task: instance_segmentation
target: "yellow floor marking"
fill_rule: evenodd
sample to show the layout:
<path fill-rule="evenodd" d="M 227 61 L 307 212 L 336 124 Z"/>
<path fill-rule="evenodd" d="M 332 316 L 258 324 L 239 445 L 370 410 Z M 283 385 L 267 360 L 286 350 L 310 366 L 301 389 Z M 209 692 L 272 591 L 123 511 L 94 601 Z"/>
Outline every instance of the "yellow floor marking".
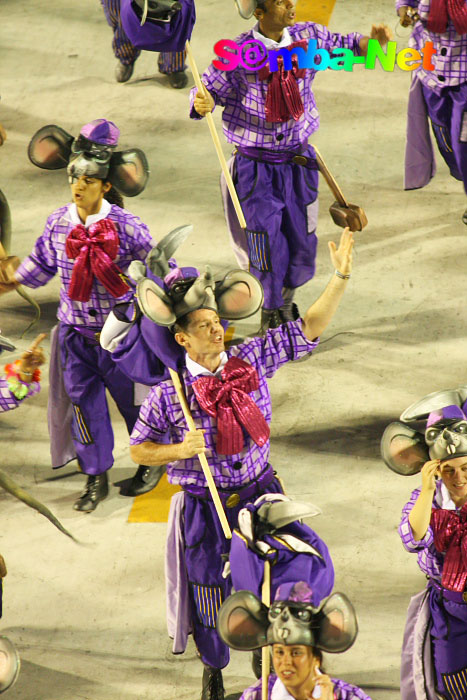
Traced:
<path fill-rule="evenodd" d="M 328 25 L 336 2 L 336 0 L 298 0 L 296 8 L 296 22 L 311 21 L 319 24 Z"/>
<path fill-rule="evenodd" d="M 140 522 L 167 522 L 171 497 L 177 492 L 181 490 L 179 486 L 170 484 L 167 479 L 166 473 L 164 474 L 157 486 L 151 491 L 135 498 L 128 520 L 129 523 Z"/>

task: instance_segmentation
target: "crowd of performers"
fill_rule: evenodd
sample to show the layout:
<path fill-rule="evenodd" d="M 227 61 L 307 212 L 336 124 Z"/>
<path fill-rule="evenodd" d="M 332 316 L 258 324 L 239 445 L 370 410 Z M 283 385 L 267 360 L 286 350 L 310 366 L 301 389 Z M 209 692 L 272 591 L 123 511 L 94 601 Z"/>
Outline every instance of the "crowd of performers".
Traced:
<path fill-rule="evenodd" d="M 229 166 L 248 226 L 238 227 L 226 187 L 223 205 L 240 268 L 218 277 L 208 264 L 203 272 L 180 263 L 172 256 L 191 228 L 180 226 L 156 243 L 145 223 L 124 208 L 122 196 L 135 196 L 144 189 L 150 169 L 140 148 L 118 150 L 119 129 L 104 117 L 84 125 L 76 136 L 53 124 L 40 129 L 32 136 L 28 156 L 39 168 L 67 170 L 72 201 L 53 211 L 32 251 L 0 285 L 1 294 L 23 286 L 37 288 L 60 276 L 58 323 L 51 336 L 49 422 L 54 468 L 76 459 L 87 480 L 73 507 L 90 514 L 108 494 L 108 472 L 113 463 L 113 435 L 106 400 L 107 388 L 127 424 L 133 461 L 139 465 L 126 493 L 132 497 L 154 489 L 164 468 L 170 482 L 182 486 L 171 502 L 166 549 L 167 613 L 174 654 L 183 652 L 192 633 L 203 668 L 201 700 L 224 700 L 222 669 L 229 663 L 229 648 L 252 651 L 257 682 L 243 692 L 242 700 L 370 699 L 362 689 L 326 674 L 321 652 L 343 653 L 358 635 L 354 607 L 343 593 L 334 592 L 334 567 L 325 543 L 301 518 L 316 514 L 316 508 L 289 500 L 269 459 L 271 408 L 268 380 L 286 363 L 310 357 L 337 310 L 352 273 L 353 232 L 346 226 L 338 244 L 328 244 L 333 276 L 316 301 L 300 313 L 294 301 L 295 290 L 313 278 L 317 247 L 318 162 L 308 139 L 320 125 L 312 85 L 316 70 L 280 67 L 278 71 L 221 70 L 211 65 L 203 75 L 204 91 L 191 90 L 190 118 L 199 119 L 221 106 L 224 134 L 236 148 Z M 382 439 L 382 455 L 389 467 L 402 474 L 421 473 L 422 483 L 405 506 L 399 532 L 406 550 L 417 553 L 419 565 L 428 578 L 427 589 L 411 601 L 402 655 L 401 693 L 404 700 L 467 699 L 467 389 L 461 388 L 424 397 L 387 428 Z M 435 71 L 415 70 L 410 93 L 406 188 L 424 187 L 435 172 L 429 130 L 413 126 L 417 120 L 430 118 L 438 146 L 453 176 L 467 184 L 467 5 L 465 0 L 396 0 L 401 25 L 413 24 L 411 43 L 417 49 L 433 41 Z M 159 66 L 177 89 L 186 85 L 184 46 L 195 24 L 193 0 L 101 0 L 114 36 L 118 82 L 129 80 L 141 49 L 160 53 Z M 258 38 L 269 48 L 304 46 L 312 38 L 323 49 L 345 48 L 365 56 L 370 37 L 385 45 L 392 36 L 385 25 L 373 26 L 368 37 L 356 32 L 343 36 L 311 22 L 295 24 L 294 0 L 237 0 L 241 15 L 256 18 L 256 26 L 234 39 L 239 44 Z M 0 412 L 14 409 L 39 391 L 40 367 L 44 360 L 40 336 L 18 360 L 8 363 L 0 383 Z M 247 318 L 261 309 L 261 322 L 256 336 L 225 348 L 227 322 Z M 15 348 L 0 335 L 0 350 L 12 352 Z M 270 646 L 274 673 L 264 672 L 269 660 Z M 207 461 L 211 482 L 200 463 Z M 0 126 L 0 145 L 7 136 Z"/>

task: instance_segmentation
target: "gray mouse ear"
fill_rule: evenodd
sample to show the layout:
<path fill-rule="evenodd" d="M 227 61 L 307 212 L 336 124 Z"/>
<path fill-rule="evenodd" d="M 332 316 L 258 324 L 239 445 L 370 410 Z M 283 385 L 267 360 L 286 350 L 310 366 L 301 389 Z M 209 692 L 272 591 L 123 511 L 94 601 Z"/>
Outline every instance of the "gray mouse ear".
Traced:
<path fill-rule="evenodd" d="M 226 275 L 222 281 L 216 283 L 215 294 L 219 316 L 228 320 L 236 320 L 246 318 L 254 314 L 262 306 L 263 300 L 263 289 L 261 283 L 250 273 L 244 270 L 233 270 Z"/>
<path fill-rule="evenodd" d="M 132 197 L 138 195 L 145 189 L 149 175 L 149 166 L 144 152 L 137 148 L 122 151 L 118 151 L 113 154 L 111 160 L 107 178 L 123 196 Z"/>
<path fill-rule="evenodd" d="M 427 416 L 432 412 L 440 410 L 448 406 L 458 405 L 461 408 L 467 399 L 467 385 L 462 385 L 455 389 L 432 392 L 421 399 L 415 402 L 404 411 L 400 416 L 400 420 L 405 422 L 417 420 L 421 419 Z"/>
<path fill-rule="evenodd" d="M 316 646 L 326 652 L 333 653 L 342 653 L 352 646 L 358 634 L 358 624 L 355 610 L 351 602 L 344 593 L 336 592 L 329 597 L 320 610 L 318 615 L 319 623 L 318 631 L 315 634 L 315 642 Z"/>
<path fill-rule="evenodd" d="M 44 169 L 59 169 L 67 167 L 71 153 L 71 147 L 74 137 L 61 128 L 55 125 L 46 125 L 37 131 L 33 136 L 28 147 L 28 156 L 32 163 L 37 166 Z"/>
<path fill-rule="evenodd" d="M 0 635 L 0 657 L 2 662 L 0 668 L 0 693 L 3 693 L 13 686 L 18 677 L 20 669 L 20 660 L 19 655 L 13 643 L 6 637 Z"/>
<path fill-rule="evenodd" d="M 239 591 L 228 597 L 219 610 L 217 618 L 217 631 L 223 642 L 233 649 L 247 651 L 259 648 L 267 645 L 267 629 L 269 625 L 268 616 L 268 608 L 261 602 L 259 598 L 249 591 Z"/>
<path fill-rule="evenodd" d="M 384 431 L 381 441 L 381 454 L 384 461 L 388 467 L 397 473 L 406 476 L 410 476 L 418 473 L 429 458 L 428 449 L 425 442 L 424 435 L 405 424 L 398 422 L 392 422 Z"/>
<path fill-rule="evenodd" d="M 148 254 L 146 258 L 146 262 L 149 268 L 154 275 L 163 279 L 170 271 L 168 261 L 178 247 L 183 243 L 193 230 L 193 226 L 191 225 L 183 225 L 176 228 L 169 232 Z"/>
<path fill-rule="evenodd" d="M 168 327 L 172 326 L 176 320 L 176 316 L 173 310 L 172 301 L 162 288 L 152 280 L 145 278 L 137 282 L 137 296 L 139 307 L 145 316 L 158 325 Z"/>
<path fill-rule="evenodd" d="M 241 17 L 245 19 L 250 19 L 253 15 L 257 7 L 257 0 L 235 0 L 236 7 Z"/>

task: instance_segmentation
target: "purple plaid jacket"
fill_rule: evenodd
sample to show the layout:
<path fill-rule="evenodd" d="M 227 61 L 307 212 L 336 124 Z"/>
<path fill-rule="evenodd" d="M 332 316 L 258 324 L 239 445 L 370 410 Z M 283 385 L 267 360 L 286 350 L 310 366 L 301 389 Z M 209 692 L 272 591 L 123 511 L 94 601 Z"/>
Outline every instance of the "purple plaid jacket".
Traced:
<path fill-rule="evenodd" d="M 403 508 L 401 521 L 399 527 L 399 532 L 403 545 L 407 551 L 417 553 L 418 564 L 423 573 L 432 578 L 441 581 L 444 559 L 444 554 L 437 551 L 434 545 L 432 529 L 430 525 L 423 539 L 418 541 L 414 539 L 409 521 L 409 515 L 417 499 L 421 489 L 419 488 L 413 491 L 409 500 Z M 447 489 L 443 488 L 443 482 L 438 480 L 433 501 L 433 509 L 455 507 L 451 501 L 451 506 L 447 503 L 443 503 L 447 497 Z"/>
<path fill-rule="evenodd" d="M 271 402 L 267 379 L 273 376 L 279 367 L 289 361 L 305 356 L 315 348 L 319 341 L 310 342 L 303 334 L 301 321 L 296 321 L 268 331 L 265 338 L 252 338 L 227 350 L 227 357 L 237 356 L 255 367 L 259 376 L 259 389 L 251 394 L 269 424 L 271 418 Z M 191 385 L 196 380 L 185 367 L 181 373 L 189 406 L 197 429 L 205 429 L 206 456 L 217 486 L 221 488 L 235 488 L 251 481 L 267 466 L 270 448 L 269 440 L 263 447 L 258 446 L 244 430 L 245 443 L 242 452 L 232 455 L 221 455 L 216 452 L 217 421 L 201 409 Z M 172 380 L 166 380 L 153 387 L 143 404 L 129 441 L 134 445 L 149 441 L 165 444 L 181 443 L 188 429 Z M 167 470 L 169 481 L 174 484 L 205 486 L 205 480 L 198 457 L 168 463 Z"/>
<path fill-rule="evenodd" d="M 424 85 L 433 90 L 436 94 L 440 95 L 443 88 L 455 86 L 467 82 L 467 35 L 458 35 L 451 21 L 448 22 L 447 31 L 441 34 L 436 34 L 427 30 L 426 25 L 429 15 L 431 0 L 396 0 L 396 10 L 405 5 L 415 8 L 420 16 L 420 21 L 415 24 L 409 42 L 410 46 L 419 50 L 423 48 L 427 41 L 431 41 L 438 53 L 432 57 L 432 62 L 435 67 L 434 71 L 427 71 L 420 67 L 413 73 Z"/>
<path fill-rule="evenodd" d="M 58 273 L 61 279 L 60 300 L 57 316 L 59 320 L 70 325 L 83 326 L 97 330 L 101 329 L 114 304 L 132 299 L 134 293 L 132 289 L 126 294 L 118 298 L 113 297 L 98 281 L 94 280 L 89 301 L 85 302 L 74 301 L 69 298 L 67 292 L 71 277 L 74 261 L 68 258 L 65 252 L 65 244 L 67 236 L 76 225 L 71 218 L 71 209 L 74 205 L 68 204 L 58 209 L 49 216 L 43 233 L 37 240 L 31 254 L 25 258 L 15 273 L 15 277 L 23 284 L 33 288 L 45 285 Z M 136 216 L 113 204 L 106 216 L 115 223 L 119 237 L 119 253 L 114 261 L 124 273 L 133 259 L 143 260 L 154 245 L 147 226 Z"/>
<path fill-rule="evenodd" d="M 331 678 L 334 685 L 334 700 L 350 700 L 354 699 L 365 700 L 371 700 L 371 698 L 360 688 L 339 679 Z M 268 684 L 268 700 L 272 700 L 272 693 L 274 688 L 274 696 L 279 700 L 293 700 L 292 696 L 288 694 L 285 688 L 278 678 L 274 674 L 270 674 Z M 262 683 L 260 679 L 258 682 L 244 691 L 240 700 L 261 700 L 262 696 Z"/>
<path fill-rule="evenodd" d="M 297 80 L 304 106 L 304 113 L 297 122 L 292 119 L 282 123 L 273 123 L 265 121 L 265 104 L 267 92 L 267 81 L 260 81 L 257 72 L 247 70 L 240 66 L 231 71 L 220 71 L 211 64 L 201 78 L 217 104 L 224 107 L 222 118 L 224 133 L 229 142 L 244 146 L 273 149 L 277 151 L 293 150 L 305 142 L 319 128 L 319 116 L 311 86 L 317 71 L 307 68 L 304 78 Z M 308 22 L 294 25 L 288 28 L 292 41 L 303 39 L 316 39 L 318 47 L 331 51 L 337 47 L 351 49 L 355 54 L 360 55 L 359 42 L 363 35 L 354 33 L 344 36 L 331 32 L 324 26 Z M 237 44 L 253 39 L 253 30 L 249 30 L 234 39 Z M 193 108 L 193 103 L 197 88 L 191 90 L 191 118 L 197 119 L 201 118 Z"/>
<path fill-rule="evenodd" d="M 9 390 L 6 378 L 0 378 L 0 412 L 5 412 L 14 409 L 21 404 L 24 400 L 17 399 Z M 28 398 L 36 394 L 40 391 L 40 384 L 37 382 L 32 382 L 29 386 L 29 394 L 24 398 Z"/>

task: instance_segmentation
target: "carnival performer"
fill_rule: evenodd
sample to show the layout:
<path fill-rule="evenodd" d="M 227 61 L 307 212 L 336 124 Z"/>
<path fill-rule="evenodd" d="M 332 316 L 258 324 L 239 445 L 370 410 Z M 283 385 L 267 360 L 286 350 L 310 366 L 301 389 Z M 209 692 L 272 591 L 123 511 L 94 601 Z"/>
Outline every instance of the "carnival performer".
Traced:
<path fill-rule="evenodd" d="M 361 688 L 341 680 L 331 677 L 324 672 L 322 651 L 343 652 L 352 645 L 357 635 L 357 622 L 352 604 L 342 593 L 334 593 L 323 605 L 316 607 L 313 602 L 313 589 L 306 580 L 281 584 L 270 607 L 265 606 L 254 594 L 245 590 L 239 591 L 228 598 L 219 611 L 218 630 L 223 640 L 234 649 L 248 650 L 257 645 L 271 644 L 274 673 L 269 676 L 267 700 L 308 700 L 316 698 L 323 700 L 372 700 Z M 262 700 L 262 680 L 242 692 L 240 700 Z"/>
<path fill-rule="evenodd" d="M 293 306 L 295 290 L 314 277 L 317 246 L 318 168 L 313 148 L 308 143 L 309 138 L 319 127 L 319 117 L 312 88 L 316 70 L 311 68 L 286 70 L 282 62 L 277 71 L 271 73 L 267 65 L 256 71 L 247 69 L 240 64 L 232 70 L 222 70 L 211 65 L 201 77 L 207 93 L 200 96 L 194 87 L 191 94 L 191 118 L 199 119 L 219 105 L 224 108 L 222 117 L 225 137 L 234 145 L 233 178 L 247 225 L 246 232 L 238 227 L 236 220 L 229 214 L 229 198 L 224 198 L 224 207 L 235 252 L 240 265 L 249 269 L 262 283 L 264 290 L 264 303 L 260 333 L 285 321 L 295 320 L 299 314 Z M 369 38 L 358 33 L 343 36 L 311 22 L 295 24 L 295 0 L 251 0 L 247 3 L 258 21 L 254 28 L 233 39 L 237 45 L 262 42 L 267 50 L 300 47 L 306 50 L 308 41 L 316 41 L 316 47 L 330 52 L 336 49 L 348 49 L 357 55 L 366 54 Z M 384 45 L 390 37 L 389 29 L 383 25 L 372 27 L 371 36 Z"/>
<path fill-rule="evenodd" d="M 422 487 L 415 489 L 403 509 L 399 530 L 403 545 L 409 552 L 416 553 L 419 567 L 428 579 L 426 590 L 413 598 L 410 604 L 403 646 L 401 672 L 401 696 L 403 700 L 412 700 L 416 698 L 458 700 L 467 698 L 467 474 L 467 407 L 465 386 L 456 390 L 431 394 L 407 409 L 400 418 L 406 421 L 427 419 L 424 435 L 406 425 L 395 423 L 387 427 L 382 442 L 383 456 L 388 466 L 403 474 L 413 473 L 421 468 Z"/>
<path fill-rule="evenodd" d="M 26 399 L 40 392 L 40 372 L 39 368 L 45 361 L 45 355 L 40 345 L 46 334 L 40 334 L 33 342 L 28 350 L 24 352 L 18 360 L 5 366 L 5 377 L 0 377 L 0 412 L 14 410 Z M 0 334 L 0 355 L 4 351 L 15 351 L 15 347 L 9 340 Z"/>
<path fill-rule="evenodd" d="M 112 46 L 114 54 L 118 61 L 115 71 L 116 81 L 122 83 L 127 82 L 132 76 L 134 69 L 134 65 L 141 52 L 140 48 L 133 44 L 125 31 L 122 21 L 122 6 L 126 0 L 101 0 L 107 21 L 113 31 L 113 39 Z M 183 43 L 181 50 L 161 50 L 158 60 L 158 69 L 160 73 L 167 75 L 170 85 L 176 89 L 182 89 L 187 83 L 185 57 Z M 169 27 L 171 14 L 177 11 L 176 6 L 180 7 L 180 3 L 173 0 L 150 0 L 152 20 L 158 18 L 161 24 Z M 135 0 L 135 9 L 129 7 L 127 11 L 136 14 L 137 9 L 141 14 L 142 0 Z"/>
<path fill-rule="evenodd" d="M 225 351 L 223 327 L 219 318 L 238 319 L 252 314 L 261 306 L 262 298 L 256 278 L 242 270 L 230 272 L 220 283 L 215 283 L 209 270 L 202 276 L 189 280 L 178 279 L 173 270 L 162 291 L 152 280 L 138 281 L 138 300 L 144 313 L 159 325 L 175 325 L 175 341 L 186 351 L 185 366 L 178 371 L 196 429 L 188 431 L 172 380 L 163 381 L 153 388 L 144 402 L 130 440 L 133 460 L 153 466 L 166 464 L 169 481 L 183 487 L 182 499 L 173 500 L 167 547 L 168 588 L 179 587 L 179 608 L 168 612 L 175 621 L 170 636 L 174 637 L 174 653 L 183 652 L 190 628 L 204 666 L 202 700 L 218 700 L 224 697 L 221 670 L 229 661 L 228 650 L 215 633 L 216 611 L 229 592 L 229 585 L 223 577 L 223 557 L 229 550 L 196 455 L 202 453 L 206 456 L 231 528 L 236 525 L 239 510 L 265 492 L 282 492 L 269 461 L 269 423 L 271 419 L 271 402 L 267 381 L 283 364 L 309 355 L 318 344 L 320 335 L 330 322 L 344 293 L 351 270 L 353 234 L 346 228 L 341 237 L 339 247 L 329 243 L 331 259 L 336 271 L 322 295 L 305 313 L 304 318 L 269 331 L 264 338 L 249 339 Z M 177 580 L 171 577 L 177 571 Z"/>
<path fill-rule="evenodd" d="M 426 186 L 435 172 L 434 156 L 428 130 L 425 125 L 428 114 L 439 151 L 454 178 L 462 182 L 467 193 L 467 1 L 461 0 L 452 3 L 446 0 L 396 0 L 396 8 L 403 26 L 415 24 L 408 45 L 425 53 L 422 65 L 415 70 L 409 97 L 406 157 L 405 190 Z M 467 209 L 463 215 L 463 221 L 467 226 Z"/>
<path fill-rule="evenodd" d="M 85 489 L 74 505 L 76 511 L 91 512 L 108 494 L 108 471 L 113 463 L 113 434 L 105 394 L 106 388 L 111 392 L 130 433 L 140 409 L 135 402 L 133 383 L 114 364 L 109 354 L 100 347 L 98 337 L 107 316 L 116 302 L 132 298 L 133 292 L 124 275 L 129 263 L 136 258 L 143 260 L 154 245 L 147 226 L 136 216 L 124 209 L 120 192 L 132 196 L 143 190 L 148 175 L 146 157 L 137 149 L 116 152 L 119 130 L 112 121 L 97 119 L 84 126 L 76 140 L 59 127 L 49 126 L 38 131 L 31 141 L 29 153 L 33 162 L 41 167 L 58 168 L 67 163 L 73 202 L 59 208 L 49 216 L 43 233 L 37 240 L 33 250 L 16 271 L 10 284 L 0 284 L 0 291 L 6 292 L 21 284 L 35 288 L 46 284 L 58 273 L 61 279 L 58 334 L 55 344 L 60 355 L 59 366 L 51 368 L 51 375 L 63 377 L 65 391 L 72 405 L 72 432 L 73 444 L 80 467 L 87 476 Z M 133 479 L 127 495 L 135 495 L 153 487 L 147 466 L 141 465 Z M 58 404 L 60 391 L 52 385 L 49 397 L 49 411 L 61 413 L 48 423 L 63 425 L 65 410 Z"/>

